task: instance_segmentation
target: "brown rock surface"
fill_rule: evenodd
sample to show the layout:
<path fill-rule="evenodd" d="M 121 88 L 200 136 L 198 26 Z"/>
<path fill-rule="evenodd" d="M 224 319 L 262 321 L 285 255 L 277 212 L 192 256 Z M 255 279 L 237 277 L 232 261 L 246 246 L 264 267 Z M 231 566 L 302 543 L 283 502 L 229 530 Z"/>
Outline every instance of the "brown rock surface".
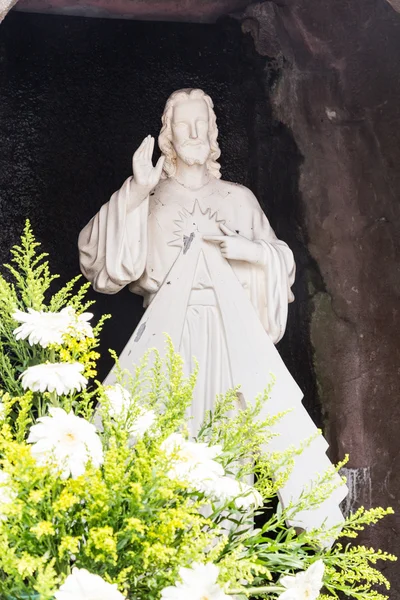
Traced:
<path fill-rule="evenodd" d="M 124 0 L 19 0 L 17 10 L 21 11 L 92 17 L 99 17 L 161 21 L 175 21 L 209 23 L 214 22 L 220 17 L 243 9 L 249 4 L 249 0 Z"/>
<path fill-rule="evenodd" d="M 392 7 L 398 12 L 400 12 L 400 0 L 387 0 Z"/>
<path fill-rule="evenodd" d="M 245 29 L 252 32 L 259 52 L 268 56 L 274 55 L 283 64 L 283 73 L 273 93 L 275 113 L 291 130 L 304 159 L 300 169 L 300 192 L 309 250 L 321 273 L 323 285 L 314 291 L 311 333 L 319 391 L 325 415 L 325 429 L 335 460 L 349 452 L 352 495 L 348 504 L 392 505 L 398 514 L 386 520 L 368 536 L 374 545 L 399 554 L 400 464 L 399 424 L 400 338 L 400 18 L 385 1 L 365 0 L 361 3 L 350 0 L 297 0 L 278 4 L 266 2 L 248 8 L 243 24 Z M 395 564 L 382 568 L 393 582 L 390 598 L 400 598 L 400 568 Z"/>

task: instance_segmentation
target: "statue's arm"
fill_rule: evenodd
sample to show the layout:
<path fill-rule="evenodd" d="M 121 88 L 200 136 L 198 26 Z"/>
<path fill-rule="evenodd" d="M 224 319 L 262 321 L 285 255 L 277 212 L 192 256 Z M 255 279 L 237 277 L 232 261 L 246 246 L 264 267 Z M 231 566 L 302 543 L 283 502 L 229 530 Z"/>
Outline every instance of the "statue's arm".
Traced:
<path fill-rule="evenodd" d="M 290 287 L 294 280 L 295 268 L 293 254 L 285 242 L 278 239 L 254 194 L 247 188 L 243 186 L 236 186 L 235 202 L 240 208 L 239 212 L 247 221 L 250 215 L 252 235 L 243 235 L 224 224 L 220 225 L 221 235 L 209 235 L 203 236 L 203 240 L 218 244 L 223 257 L 232 261 L 242 261 L 263 267 L 269 263 L 271 254 L 278 254 L 284 258 Z"/>
<path fill-rule="evenodd" d="M 81 269 L 86 278 L 91 282 L 95 290 L 103 293 L 114 294 L 130 283 L 140 278 L 146 266 L 147 240 L 148 196 L 159 181 L 163 164 L 162 157 L 154 168 L 151 159 L 155 140 L 148 135 L 133 156 L 133 176 L 129 177 L 121 187 L 81 231 L 78 242 Z"/>
<path fill-rule="evenodd" d="M 295 299 L 291 289 L 295 279 L 296 268 L 293 253 L 285 242 L 278 239 L 266 216 L 262 210 L 257 200 L 251 193 L 250 201 L 253 212 L 253 230 L 254 240 L 262 249 L 260 263 L 262 268 L 258 269 L 257 282 L 257 287 L 252 290 L 252 301 L 256 307 L 264 327 L 274 343 L 278 342 L 283 336 L 286 328 L 288 312 L 288 304 Z"/>
<path fill-rule="evenodd" d="M 128 178 L 123 185 L 87 224 L 80 233 L 78 240 L 79 253 L 81 270 L 84 275 L 92 284 L 96 291 L 109 294 L 116 293 L 128 284 L 140 278 L 145 268 L 147 249 L 147 228 L 148 198 L 143 199 L 137 194 L 131 178 Z"/>

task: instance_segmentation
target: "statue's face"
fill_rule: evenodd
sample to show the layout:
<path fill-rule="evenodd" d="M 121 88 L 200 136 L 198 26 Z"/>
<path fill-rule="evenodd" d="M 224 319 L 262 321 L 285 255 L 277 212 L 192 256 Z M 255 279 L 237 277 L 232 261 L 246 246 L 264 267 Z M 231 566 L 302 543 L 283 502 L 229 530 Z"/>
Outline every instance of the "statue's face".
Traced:
<path fill-rule="evenodd" d="M 191 99 L 181 101 L 174 107 L 171 125 L 172 131 L 172 142 L 177 155 L 182 160 L 188 165 L 199 164 L 204 164 L 210 155 L 209 128 L 208 106 L 203 99 Z"/>

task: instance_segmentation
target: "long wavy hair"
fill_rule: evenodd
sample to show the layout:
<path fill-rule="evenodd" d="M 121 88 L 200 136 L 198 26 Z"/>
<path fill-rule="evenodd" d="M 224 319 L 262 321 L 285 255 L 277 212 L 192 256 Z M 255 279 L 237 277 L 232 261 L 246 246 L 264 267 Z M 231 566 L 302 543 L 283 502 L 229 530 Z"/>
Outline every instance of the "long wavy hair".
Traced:
<path fill-rule="evenodd" d="M 221 153 L 217 139 L 218 137 L 218 130 L 216 122 L 216 116 L 213 107 L 212 99 L 203 90 L 187 88 L 175 91 L 167 100 L 162 118 L 162 126 L 158 140 L 159 147 L 165 158 L 162 175 L 163 179 L 173 176 L 176 171 L 177 156 L 172 141 L 172 132 L 171 123 L 174 106 L 178 103 L 182 101 L 194 99 L 200 99 L 204 100 L 208 108 L 209 118 L 209 129 L 208 133 L 210 146 L 210 155 L 207 161 L 206 165 L 211 174 L 217 178 L 221 178 L 219 159 Z"/>

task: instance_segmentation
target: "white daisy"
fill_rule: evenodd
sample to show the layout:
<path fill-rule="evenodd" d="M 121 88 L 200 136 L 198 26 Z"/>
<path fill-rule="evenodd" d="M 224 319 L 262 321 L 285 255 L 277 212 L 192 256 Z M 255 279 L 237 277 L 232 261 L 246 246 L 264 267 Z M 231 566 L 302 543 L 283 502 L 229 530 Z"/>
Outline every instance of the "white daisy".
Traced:
<path fill-rule="evenodd" d="M 31 427 L 27 442 L 33 444 L 31 451 L 39 465 L 51 464 L 61 471 L 61 477 L 65 479 L 71 475 L 74 479 L 85 472 L 86 465 L 90 460 L 95 467 L 99 467 L 103 461 L 103 451 L 101 441 L 97 433 L 95 426 L 81 417 L 76 416 L 73 412 L 67 413 L 62 409 L 53 407 L 48 409 L 51 416 L 41 417 L 36 424 Z"/>
<path fill-rule="evenodd" d="M 103 390 L 109 402 L 109 408 L 110 416 L 114 418 L 128 418 L 131 407 L 133 401 L 131 395 L 128 390 L 119 384 L 116 384 L 112 386 L 108 386 Z M 134 444 L 137 439 L 142 437 L 154 423 L 156 419 L 156 413 L 152 410 L 141 410 L 134 420 L 129 423 L 129 433 L 131 433 L 130 443 Z"/>
<path fill-rule="evenodd" d="M 131 435 L 131 442 L 133 442 L 139 438 L 142 438 L 147 431 L 151 428 L 154 423 L 156 419 L 156 414 L 154 410 L 142 411 L 129 427 L 129 431 Z"/>
<path fill-rule="evenodd" d="M 256 488 L 253 487 L 242 482 L 239 482 L 240 491 L 240 495 L 235 498 L 235 503 L 238 509 L 246 510 L 252 508 L 260 508 L 263 504 L 263 498 Z"/>
<path fill-rule="evenodd" d="M 103 580 L 99 575 L 93 574 L 85 569 L 79 569 L 75 567 L 70 575 L 66 579 L 64 583 L 54 595 L 56 600 L 126 600 L 125 596 L 117 590 L 117 584 L 111 584 Z"/>
<path fill-rule="evenodd" d="M 238 481 L 231 477 L 224 476 L 218 478 L 205 481 L 203 491 L 206 495 L 224 504 L 227 502 L 234 501 L 235 505 L 238 509 L 245 510 L 253 509 L 262 506 L 263 502 L 263 499 L 260 493 L 253 487 L 243 482 Z"/>
<path fill-rule="evenodd" d="M 56 391 L 58 395 L 65 395 L 75 390 L 80 391 L 85 388 L 87 384 L 87 379 L 81 374 L 84 369 L 84 364 L 77 363 L 45 363 L 29 367 L 21 374 L 22 383 L 22 387 L 31 391 L 50 392 Z"/>
<path fill-rule="evenodd" d="M 111 417 L 117 417 L 126 416 L 131 405 L 132 399 L 130 392 L 120 384 L 116 384 L 114 385 L 105 387 L 104 392 L 109 402 L 109 412 Z"/>
<path fill-rule="evenodd" d="M 300 572 L 293 576 L 285 576 L 280 579 L 279 583 L 287 589 L 279 596 L 279 600 L 315 600 L 319 597 L 322 586 L 323 586 L 324 564 L 322 560 L 317 560 L 305 571 Z"/>
<path fill-rule="evenodd" d="M 78 315 L 74 313 L 68 333 L 69 333 L 74 337 L 78 339 L 83 339 L 86 337 L 94 337 L 93 329 L 89 322 L 93 317 L 92 313 L 85 312 Z"/>
<path fill-rule="evenodd" d="M 170 435 L 161 445 L 161 449 L 164 451 L 171 462 L 171 467 L 167 475 L 172 479 L 176 479 L 188 483 L 195 489 L 201 491 L 204 481 L 217 478 L 224 475 L 224 468 L 214 459 L 221 454 L 222 450 L 221 446 L 208 446 L 207 444 L 188 441 L 180 434 L 175 433 Z"/>
<path fill-rule="evenodd" d="M 211 563 L 205 564 L 194 563 L 191 568 L 180 568 L 179 573 L 181 581 L 176 583 L 175 586 L 171 586 L 164 588 L 161 592 L 161 600 L 232 600 L 231 596 L 225 594 L 222 588 L 218 585 L 217 580 L 219 573 L 219 568 L 215 565 Z"/>
<path fill-rule="evenodd" d="M 85 313 L 78 315 L 73 307 L 68 306 L 64 308 L 59 312 L 53 312 L 37 311 L 31 308 L 26 312 L 16 310 L 11 316 L 22 324 L 13 331 L 17 340 L 28 339 L 29 345 L 39 344 L 45 348 L 52 344 L 62 344 L 64 335 L 68 333 L 74 337 L 81 339 L 85 337 L 93 337 L 93 331 L 88 321 L 94 316 L 90 313 Z"/>

